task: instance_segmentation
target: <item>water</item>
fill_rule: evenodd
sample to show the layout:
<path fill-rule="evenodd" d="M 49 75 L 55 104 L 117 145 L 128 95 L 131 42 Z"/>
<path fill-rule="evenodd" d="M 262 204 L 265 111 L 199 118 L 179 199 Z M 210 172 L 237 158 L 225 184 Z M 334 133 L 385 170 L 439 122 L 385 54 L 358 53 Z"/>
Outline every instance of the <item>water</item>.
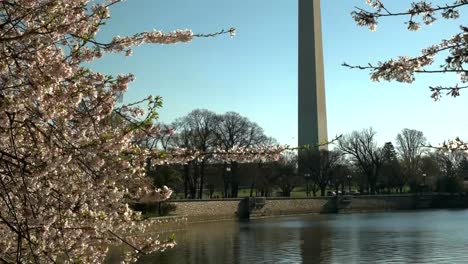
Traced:
<path fill-rule="evenodd" d="M 188 225 L 188 229 L 176 232 L 177 247 L 142 259 L 140 263 L 176 263 L 180 264 L 191 263 L 217 264 L 222 263 L 468 263 L 468 210 L 439 210 L 433 211 L 399 212 L 332 215 L 317 215 L 261 219 L 248 222 L 219 222 Z"/>

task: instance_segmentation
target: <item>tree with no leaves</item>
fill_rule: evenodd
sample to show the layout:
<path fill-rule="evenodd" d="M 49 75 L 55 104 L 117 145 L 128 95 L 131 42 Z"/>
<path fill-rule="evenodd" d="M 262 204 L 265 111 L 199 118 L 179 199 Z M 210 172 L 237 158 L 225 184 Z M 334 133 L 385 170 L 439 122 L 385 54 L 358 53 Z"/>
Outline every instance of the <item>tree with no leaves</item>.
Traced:
<path fill-rule="evenodd" d="M 215 141 L 216 147 L 225 150 L 240 148 L 246 148 L 271 144 L 271 139 L 265 136 L 263 129 L 257 124 L 235 112 L 229 112 L 217 116 L 217 124 L 214 131 Z M 231 172 L 227 173 L 226 169 L 229 164 L 225 163 L 223 175 L 224 183 L 224 197 L 237 197 L 239 184 L 238 175 L 238 163 L 232 160 L 231 165 Z M 228 193 L 229 185 L 231 186 L 231 194 Z"/>
<path fill-rule="evenodd" d="M 217 117 L 214 112 L 204 109 L 195 109 L 185 116 L 178 119 L 174 122 L 174 126 L 178 128 L 179 134 L 176 141 L 180 148 L 182 147 L 198 151 L 202 153 L 207 153 L 213 150 L 215 139 L 215 130 L 217 123 Z M 193 176 L 189 175 L 188 167 L 185 168 L 184 173 L 184 179 L 189 180 L 189 187 L 191 198 L 195 198 L 198 185 L 198 198 L 202 199 L 204 185 L 206 164 L 210 156 L 205 154 L 202 158 L 197 157 L 189 162 L 186 166 L 192 165 L 194 171 Z"/>
<path fill-rule="evenodd" d="M 377 180 L 381 167 L 382 163 L 381 150 L 377 146 L 375 139 L 376 132 L 371 128 L 367 129 L 364 129 L 360 131 L 354 131 L 350 134 L 342 136 L 338 141 L 338 147 L 343 153 L 351 156 L 354 160 L 359 168 L 367 178 L 368 186 L 370 193 L 375 193 L 376 191 Z"/>
<path fill-rule="evenodd" d="M 301 179 L 297 172 L 296 166 L 298 161 L 297 159 L 297 155 L 290 153 L 283 155 L 279 160 L 275 162 L 274 167 L 274 172 L 276 173 L 275 178 L 275 185 L 280 188 L 282 196 L 286 197 L 290 197 L 293 190 L 300 182 Z"/>
<path fill-rule="evenodd" d="M 342 155 L 339 151 L 317 150 L 301 150 L 302 152 L 299 156 L 299 161 L 302 172 L 310 174 L 310 178 L 314 185 L 320 188 L 321 196 L 325 196 L 325 192 L 328 185 L 329 185 L 333 175 L 332 174 L 333 170 L 337 167 L 341 159 Z M 312 190 L 315 196 L 314 187 Z"/>
<path fill-rule="evenodd" d="M 333 187 L 336 193 L 338 193 L 341 186 L 341 191 L 344 195 L 346 184 L 348 187 L 348 191 L 350 191 L 351 187 L 352 176 L 351 175 L 352 171 L 349 165 L 346 160 L 342 159 L 339 162 L 332 171 L 331 181 L 330 187 Z M 347 176 L 351 176 L 350 178 Z"/>
<path fill-rule="evenodd" d="M 438 164 L 440 174 L 436 182 L 436 190 L 440 192 L 451 192 L 451 193 L 464 191 L 463 190 L 464 171 L 466 170 L 467 163 L 466 160 L 467 156 L 465 152 L 461 151 L 455 151 L 449 152 L 438 150 L 434 155 L 435 159 Z"/>
<path fill-rule="evenodd" d="M 404 128 L 402 132 L 397 135 L 396 139 L 397 151 L 401 158 L 403 167 L 403 172 L 406 176 L 409 181 L 410 185 L 414 187 L 420 183 L 420 178 L 422 177 L 420 171 L 421 159 L 425 151 L 426 138 L 424 136 L 422 131 L 412 129 Z"/>

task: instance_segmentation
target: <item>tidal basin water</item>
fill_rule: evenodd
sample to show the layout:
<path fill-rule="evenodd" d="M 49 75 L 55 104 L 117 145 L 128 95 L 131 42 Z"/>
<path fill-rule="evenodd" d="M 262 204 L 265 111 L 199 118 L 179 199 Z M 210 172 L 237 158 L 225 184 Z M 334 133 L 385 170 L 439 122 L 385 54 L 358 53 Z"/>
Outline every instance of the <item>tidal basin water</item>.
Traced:
<path fill-rule="evenodd" d="M 206 264 L 233 263 L 468 263 L 468 210 L 438 210 L 432 211 L 397 212 L 329 215 L 316 215 L 260 219 L 247 222 L 214 222 L 188 225 L 188 229 L 175 232 L 178 245 L 174 248 L 142 259 L 139 263 L 202 263 Z"/>

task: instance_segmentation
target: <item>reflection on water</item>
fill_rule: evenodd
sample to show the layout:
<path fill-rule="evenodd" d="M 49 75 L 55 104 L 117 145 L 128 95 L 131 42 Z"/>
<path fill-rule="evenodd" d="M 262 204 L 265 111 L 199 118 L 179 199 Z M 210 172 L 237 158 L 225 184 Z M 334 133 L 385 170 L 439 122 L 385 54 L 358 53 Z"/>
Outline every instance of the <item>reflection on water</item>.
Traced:
<path fill-rule="evenodd" d="M 293 217 L 284 217 L 255 220 L 248 222 L 224 222 L 197 224 L 190 225 L 189 229 L 176 232 L 177 247 L 142 259 L 140 263 L 204 263 L 208 264 L 229 263 L 468 263 L 468 210 L 453 211 L 439 210 L 435 211 L 401 212 L 340 215 L 317 215 Z"/>

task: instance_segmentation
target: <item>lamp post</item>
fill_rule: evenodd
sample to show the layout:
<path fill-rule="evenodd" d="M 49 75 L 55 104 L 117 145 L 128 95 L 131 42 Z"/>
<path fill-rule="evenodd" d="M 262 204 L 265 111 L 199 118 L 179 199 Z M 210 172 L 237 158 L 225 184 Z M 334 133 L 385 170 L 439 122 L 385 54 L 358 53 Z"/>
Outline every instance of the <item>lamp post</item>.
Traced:
<path fill-rule="evenodd" d="M 305 173 L 304 175 L 306 182 L 306 196 L 310 196 L 309 183 L 310 173 Z"/>
<path fill-rule="evenodd" d="M 347 175 L 346 177 L 348 181 L 348 188 L 350 194 L 351 192 L 351 183 L 352 175 Z"/>

